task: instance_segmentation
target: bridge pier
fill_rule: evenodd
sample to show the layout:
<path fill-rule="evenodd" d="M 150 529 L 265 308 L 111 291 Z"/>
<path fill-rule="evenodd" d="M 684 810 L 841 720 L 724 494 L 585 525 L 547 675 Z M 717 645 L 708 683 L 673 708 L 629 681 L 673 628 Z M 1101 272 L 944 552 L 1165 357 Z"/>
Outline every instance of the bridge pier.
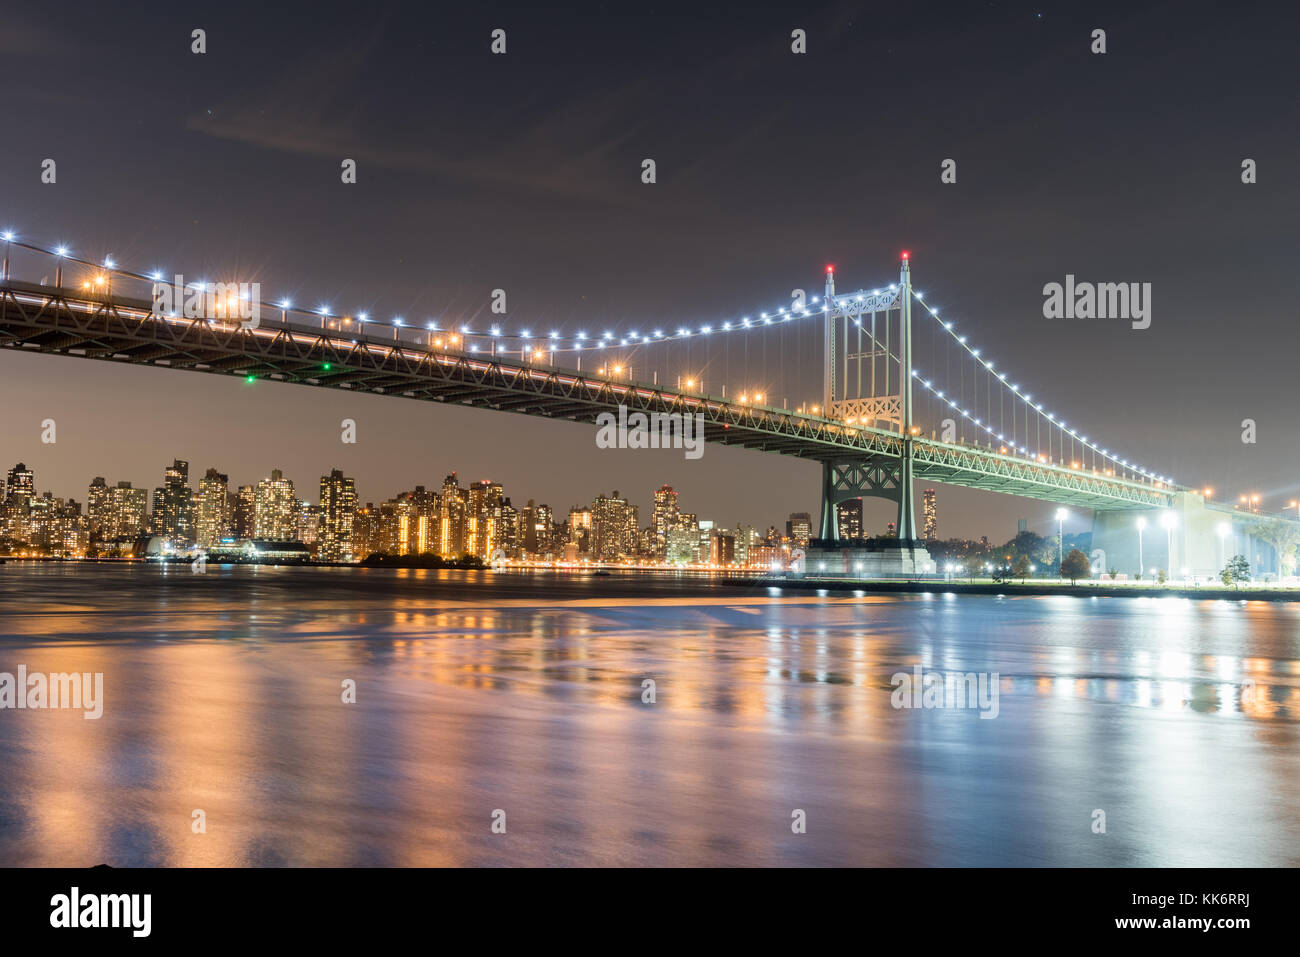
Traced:
<path fill-rule="evenodd" d="M 1169 509 L 1094 511 L 1091 552 L 1094 568 L 1105 574 L 1112 568 L 1132 581 L 1140 570 L 1144 580 L 1152 580 L 1154 569 L 1163 569 L 1170 578 L 1194 577 L 1201 579 L 1216 579 L 1229 559 L 1237 554 L 1245 555 L 1255 575 L 1278 574 L 1277 558 L 1272 547 L 1258 538 L 1254 530 L 1261 516 L 1206 502 L 1203 496 L 1194 492 L 1180 492 Z M 1170 532 L 1164 523 L 1165 515 L 1172 516 L 1172 555 L 1170 551 Z M 1139 530 L 1139 519 L 1146 524 Z"/>
<path fill-rule="evenodd" d="M 805 556 L 804 572 L 814 577 L 841 577 L 863 579 L 924 577 L 937 571 L 924 542 L 916 538 L 909 440 L 904 444 L 905 454 L 898 458 L 882 456 L 860 461 L 823 463 L 822 499 L 819 537 L 811 542 Z M 866 497 L 884 498 L 898 503 L 897 538 L 845 540 L 838 535 L 837 505 L 847 500 Z"/>

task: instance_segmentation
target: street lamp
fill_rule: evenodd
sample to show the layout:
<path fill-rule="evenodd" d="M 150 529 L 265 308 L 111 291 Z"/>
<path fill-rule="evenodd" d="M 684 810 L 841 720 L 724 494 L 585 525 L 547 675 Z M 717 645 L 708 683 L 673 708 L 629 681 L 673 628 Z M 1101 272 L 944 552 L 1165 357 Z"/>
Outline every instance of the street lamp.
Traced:
<path fill-rule="evenodd" d="M 1173 534 L 1173 530 L 1177 523 L 1177 515 L 1171 510 L 1165 510 L 1160 517 L 1161 524 L 1167 531 L 1167 567 L 1172 574 L 1173 564 L 1173 552 L 1172 548 Z"/>
<path fill-rule="evenodd" d="M 1143 532 L 1147 524 L 1145 517 L 1139 517 L 1136 523 L 1138 531 L 1139 543 L 1139 577 L 1141 577 L 1144 568 L 1143 553 Z"/>
<path fill-rule="evenodd" d="M 1063 522 L 1068 516 L 1068 511 L 1064 508 L 1058 508 L 1056 512 L 1056 517 L 1058 521 L 1058 577 L 1060 574 L 1060 567 L 1063 563 Z"/>

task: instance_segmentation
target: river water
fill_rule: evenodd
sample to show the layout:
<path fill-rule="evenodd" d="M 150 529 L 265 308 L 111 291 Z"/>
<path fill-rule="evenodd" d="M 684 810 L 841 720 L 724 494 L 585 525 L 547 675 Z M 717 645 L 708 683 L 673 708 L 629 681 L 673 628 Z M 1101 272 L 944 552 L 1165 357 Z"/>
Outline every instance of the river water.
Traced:
<path fill-rule="evenodd" d="M 1300 863 L 1300 604 L 1129 598 L 826 594 L 687 578 L 332 568 L 172 567 L 10 563 L 0 567 L 0 673 L 103 673 L 103 717 L 87 720 L 79 709 L 0 709 L 0 865 L 1295 865 Z M 997 707 L 893 707 L 894 675 L 925 673 L 986 675 Z"/>

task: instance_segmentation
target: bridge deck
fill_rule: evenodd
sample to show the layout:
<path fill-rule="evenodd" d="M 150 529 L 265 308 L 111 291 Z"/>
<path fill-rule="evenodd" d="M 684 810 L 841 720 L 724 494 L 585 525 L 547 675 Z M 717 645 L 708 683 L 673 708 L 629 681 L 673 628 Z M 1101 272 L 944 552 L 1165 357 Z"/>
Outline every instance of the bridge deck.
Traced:
<path fill-rule="evenodd" d="M 257 328 L 243 328 L 237 320 L 154 317 L 149 300 L 89 298 L 84 293 L 10 280 L 0 285 L 0 345 L 13 349 L 270 380 L 457 404 L 592 424 L 600 414 L 626 406 L 629 412 L 702 415 L 705 441 L 826 462 L 899 458 L 903 439 L 895 432 L 847 425 L 816 416 L 527 363 L 404 340 L 330 328 L 319 329 L 263 318 Z M 921 480 L 985 489 L 1088 508 L 1113 509 L 1169 506 L 1177 490 L 1001 454 L 976 446 L 947 444 L 918 436 L 913 440 L 914 474 Z"/>

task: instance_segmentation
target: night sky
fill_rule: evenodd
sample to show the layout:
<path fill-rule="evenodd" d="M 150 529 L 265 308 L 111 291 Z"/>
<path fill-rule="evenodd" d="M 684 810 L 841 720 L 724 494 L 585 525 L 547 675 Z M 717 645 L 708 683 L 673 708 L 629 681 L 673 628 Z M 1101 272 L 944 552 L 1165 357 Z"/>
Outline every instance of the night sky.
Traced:
<path fill-rule="evenodd" d="M 6 148 L 0 151 L 0 225 L 27 239 L 139 269 L 262 281 L 264 296 L 347 311 L 485 322 L 492 289 L 508 291 L 507 327 L 595 331 L 708 322 L 787 302 L 793 287 L 819 292 L 825 263 L 836 263 L 842 291 L 892 282 L 901 249 L 912 251 L 915 283 L 1025 386 L 1089 435 L 1183 484 L 1262 494 L 1278 508 L 1295 495 L 1296 215 L 1300 207 L 1297 15 L 1289 4 L 1179 2 L 1106 6 L 1005 3 L 634 5 L 368 4 L 271 9 L 259 4 L 163 5 L 144 16 L 121 4 L 9 5 L 0 32 Z M 213 465 L 245 485 L 280 467 L 313 502 L 319 476 L 335 466 L 356 477 L 363 502 L 440 481 L 447 472 L 502 481 L 517 506 L 532 497 L 562 512 L 616 487 L 648 512 L 652 487 L 676 485 L 683 508 L 722 523 L 781 524 L 789 511 L 818 511 L 817 464 L 712 446 L 695 462 L 676 452 L 597 450 L 590 427 L 376 396 L 0 351 L 0 464 L 34 466 L 39 489 L 82 500 L 94 475 L 153 488 L 174 456 L 190 460 L 192 479 Z M 1042 287 L 1070 273 L 1089 281 L 1152 283 L 1152 325 L 1044 319 Z M 778 340 L 746 383 L 735 348 L 708 375 L 799 403 L 819 399 L 817 329 Z M 940 534 L 1008 539 L 1021 516 L 1046 534 L 1053 505 L 940 487 Z M 882 529 L 894 506 L 867 499 L 869 532 Z M 357 420 L 358 444 L 340 443 L 339 421 Z M 507 55 L 489 54 L 491 30 L 506 29 Z M 358 160 L 358 183 L 340 183 L 342 158 Z M 792 29 L 807 30 L 808 54 L 790 52 Z M 939 182 L 944 158 L 958 161 L 957 184 Z M 207 30 L 207 54 L 190 53 L 193 28 Z M 39 182 L 45 157 L 57 160 L 57 184 Z M 1106 29 L 1107 53 L 1090 53 L 1092 29 Z M 1242 159 L 1258 162 L 1258 183 L 1241 183 Z M 57 420 L 57 444 L 40 443 L 44 418 Z M 1257 420 L 1258 444 L 1242 444 L 1244 418 Z M 658 183 L 640 182 L 644 157 L 656 160 Z"/>

